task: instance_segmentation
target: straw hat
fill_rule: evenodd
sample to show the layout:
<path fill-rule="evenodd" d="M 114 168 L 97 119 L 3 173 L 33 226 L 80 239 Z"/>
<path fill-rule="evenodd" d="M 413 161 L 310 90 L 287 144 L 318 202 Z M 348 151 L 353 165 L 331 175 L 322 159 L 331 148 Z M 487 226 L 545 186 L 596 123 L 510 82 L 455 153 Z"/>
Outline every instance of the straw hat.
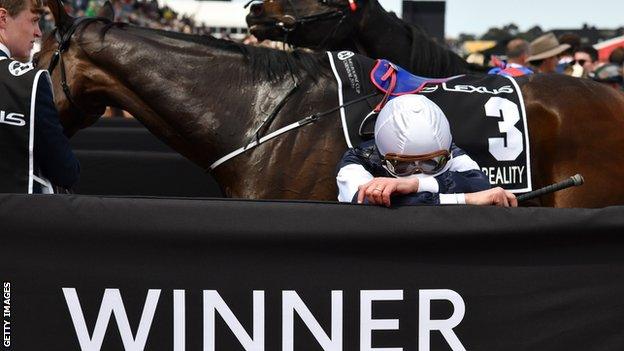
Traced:
<path fill-rule="evenodd" d="M 531 42 L 529 51 L 531 56 L 527 58 L 527 62 L 541 60 L 555 56 L 570 48 L 570 44 L 560 44 L 555 35 L 551 32 L 550 32 L 539 37 Z"/>

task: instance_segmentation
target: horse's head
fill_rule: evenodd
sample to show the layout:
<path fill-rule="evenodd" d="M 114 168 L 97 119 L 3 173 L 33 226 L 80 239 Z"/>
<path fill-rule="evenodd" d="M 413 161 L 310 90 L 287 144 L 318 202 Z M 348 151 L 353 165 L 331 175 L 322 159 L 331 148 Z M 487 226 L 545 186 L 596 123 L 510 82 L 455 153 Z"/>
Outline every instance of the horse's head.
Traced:
<path fill-rule="evenodd" d="M 283 41 L 293 45 L 322 49 L 327 48 L 326 44 L 346 41 L 352 34 L 353 22 L 362 12 L 363 0 L 265 0 L 252 4 L 246 19 L 250 32 L 260 40 L 266 39 Z"/>
<path fill-rule="evenodd" d="M 43 39 L 41 50 L 35 56 L 33 60 L 38 68 L 49 70 L 51 76 L 55 102 L 66 134 L 72 135 L 79 129 L 84 128 L 94 123 L 103 112 L 106 106 L 102 102 L 89 100 L 89 96 L 92 92 L 89 82 L 99 75 L 103 74 L 100 69 L 91 64 L 88 55 L 81 47 L 81 41 L 90 40 L 84 31 L 90 24 L 98 21 L 111 22 L 114 16 L 112 6 L 108 1 L 101 9 L 98 18 L 75 18 L 67 14 L 61 0 L 48 0 L 47 3 L 55 20 L 56 28 Z"/>

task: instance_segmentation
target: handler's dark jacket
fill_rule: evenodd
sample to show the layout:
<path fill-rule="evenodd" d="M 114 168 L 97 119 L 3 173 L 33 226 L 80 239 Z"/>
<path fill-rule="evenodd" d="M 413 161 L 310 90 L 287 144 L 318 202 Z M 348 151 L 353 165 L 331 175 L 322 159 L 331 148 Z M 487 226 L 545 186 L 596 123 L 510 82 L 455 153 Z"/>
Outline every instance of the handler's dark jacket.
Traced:
<path fill-rule="evenodd" d="M 0 149 L 2 153 L 0 160 L 0 193 L 27 193 L 49 192 L 50 183 L 65 188 L 71 188 L 78 180 L 80 170 L 79 163 L 72 151 L 58 119 L 58 113 L 55 107 L 48 73 L 43 70 L 36 70 L 32 65 L 11 60 L 5 52 L 0 49 Z"/>

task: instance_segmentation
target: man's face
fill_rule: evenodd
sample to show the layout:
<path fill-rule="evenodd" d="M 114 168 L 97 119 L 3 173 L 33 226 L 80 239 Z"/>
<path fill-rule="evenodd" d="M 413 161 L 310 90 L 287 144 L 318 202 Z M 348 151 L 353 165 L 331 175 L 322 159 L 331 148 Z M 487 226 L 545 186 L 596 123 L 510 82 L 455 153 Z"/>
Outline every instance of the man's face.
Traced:
<path fill-rule="evenodd" d="M 594 65 L 590 55 L 588 53 L 582 52 L 576 52 L 574 55 L 574 59 L 581 65 L 586 72 L 590 72 L 594 69 L 593 68 Z"/>
<path fill-rule="evenodd" d="M 555 56 L 544 59 L 543 64 L 539 67 L 541 73 L 552 73 L 556 71 L 556 67 L 558 62 L 558 57 L 556 56 Z"/>
<path fill-rule="evenodd" d="M 42 34 L 39 26 L 40 14 L 31 12 L 28 5 L 27 8 L 23 10 L 15 16 L 10 16 L 7 12 L 1 13 L 2 17 L 3 41 L 10 51 L 12 56 L 16 58 L 22 58 L 29 57 L 36 38 L 40 38 Z M 1 12 L 5 9 L 0 9 Z"/>

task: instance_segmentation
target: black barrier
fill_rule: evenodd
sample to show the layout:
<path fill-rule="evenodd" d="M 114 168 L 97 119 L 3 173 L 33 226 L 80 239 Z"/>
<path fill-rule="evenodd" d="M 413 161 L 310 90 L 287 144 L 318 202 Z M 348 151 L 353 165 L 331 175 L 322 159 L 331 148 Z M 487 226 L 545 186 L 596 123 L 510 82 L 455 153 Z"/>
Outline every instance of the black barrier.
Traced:
<path fill-rule="evenodd" d="M 222 194 L 216 181 L 202 169 L 185 158 L 160 141 L 135 119 L 125 118 L 101 118 L 95 125 L 77 133 L 71 140 L 71 144 L 81 164 L 81 175 L 79 183 L 74 187 L 74 192 L 78 194 L 101 195 L 136 195 L 159 196 L 210 197 L 221 197 Z"/>
<path fill-rule="evenodd" d="M 624 241 L 620 234 L 624 226 L 624 207 L 590 209 L 498 208 L 461 206 L 449 207 L 411 207 L 391 209 L 346 204 L 220 200 L 116 198 L 78 196 L 0 195 L 0 281 L 3 286 L 4 347 L 0 350 L 369 350 L 384 348 L 388 350 L 621 350 L 624 346 Z"/>

